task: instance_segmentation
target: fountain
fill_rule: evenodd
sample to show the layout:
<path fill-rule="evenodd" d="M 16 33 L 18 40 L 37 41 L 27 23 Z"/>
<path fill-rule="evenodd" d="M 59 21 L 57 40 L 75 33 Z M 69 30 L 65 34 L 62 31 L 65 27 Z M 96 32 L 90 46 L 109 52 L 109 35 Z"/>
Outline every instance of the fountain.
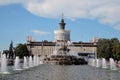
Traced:
<path fill-rule="evenodd" d="M 28 62 L 26 57 L 24 55 L 24 59 L 23 68 L 28 68 Z"/>
<path fill-rule="evenodd" d="M 33 62 L 34 66 L 37 66 L 37 58 L 36 54 L 33 58 Z"/>
<path fill-rule="evenodd" d="M 29 67 L 33 67 L 33 63 L 32 56 L 30 56 L 29 59 Z"/>
<path fill-rule="evenodd" d="M 40 65 L 39 64 L 39 57 L 37 55 L 36 60 L 36 66 Z"/>
<path fill-rule="evenodd" d="M 88 59 L 88 65 L 92 66 L 92 59 Z"/>
<path fill-rule="evenodd" d="M 91 59 L 90 58 L 89 63 L 91 66 L 95 66 L 95 59 Z"/>
<path fill-rule="evenodd" d="M 106 59 L 104 58 L 102 58 L 102 68 L 107 68 Z"/>
<path fill-rule="evenodd" d="M 50 63 L 48 62 L 52 63 L 66 65 L 70 65 L 75 64 L 76 65 L 83 64 L 87 64 L 87 60 L 86 62 L 85 59 L 78 56 L 78 54 L 73 51 L 71 51 L 70 46 L 73 44 L 69 41 L 60 41 L 56 43 L 55 50 L 54 50 L 52 55 L 51 53 L 51 55 L 47 57 L 45 62 Z"/>
<path fill-rule="evenodd" d="M 37 56 L 37 65 L 38 65 L 43 63 L 40 63 L 40 58 L 41 57 Z M 41 61 L 42 61 L 42 60 L 41 59 Z"/>
<path fill-rule="evenodd" d="M 4 53 L 2 56 L 1 54 L 1 70 L 0 74 L 10 74 L 8 71 L 7 65 L 7 61 L 6 56 Z"/>
<path fill-rule="evenodd" d="M 110 70 L 117 70 L 116 63 L 113 59 L 114 58 L 111 58 L 109 59 L 110 63 Z"/>
<path fill-rule="evenodd" d="M 100 60 L 98 59 L 96 59 L 96 67 L 100 67 Z"/>
<path fill-rule="evenodd" d="M 43 64 L 44 62 L 44 57 L 42 56 L 40 56 L 38 60 L 38 64 Z"/>
<path fill-rule="evenodd" d="M 14 70 L 22 70 L 20 67 L 20 60 L 18 56 L 16 56 L 14 66 Z"/>
<path fill-rule="evenodd" d="M 43 60 L 41 60 L 40 59 L 39 64 L 43 64 Z"/>

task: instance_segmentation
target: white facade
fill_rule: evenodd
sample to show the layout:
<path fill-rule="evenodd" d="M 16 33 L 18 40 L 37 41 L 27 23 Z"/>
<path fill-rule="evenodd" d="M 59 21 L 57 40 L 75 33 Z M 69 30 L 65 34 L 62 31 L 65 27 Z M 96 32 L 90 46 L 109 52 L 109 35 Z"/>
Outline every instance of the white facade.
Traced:
<path fill-rule="evenodd" d="M 33 45 L 35 46 L 30 49 L 32 54 L 37 55 L 48 55 L 53 54 L 54 51 L 59 49 L 61 47 L 59 46 L 48 46 L 50 45 L 46 46 L 37 46 Z M 97 49 L 97 48 L 93 46 L 93 47 L 86 46 L 81 48 L 81 46 L 71 46 L 67 48 L 71 49 L 69 50 L 72 51 L 75 53 L 95 53 Z"/>
<path fill-rule="evenodd" d="M 70 41 L 70 31 L 68 30 L 63 30 L 59 29 L 61 30 L 54 30 L 55 37 L 55 41 L 60 40 L 62 40 L 65 41 L 63 40 Z"/>

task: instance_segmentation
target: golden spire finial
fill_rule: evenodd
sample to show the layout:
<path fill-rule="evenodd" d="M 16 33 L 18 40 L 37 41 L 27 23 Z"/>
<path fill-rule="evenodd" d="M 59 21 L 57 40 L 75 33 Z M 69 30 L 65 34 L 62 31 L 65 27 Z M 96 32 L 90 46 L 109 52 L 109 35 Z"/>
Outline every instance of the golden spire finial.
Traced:
<path fill-rule="evenodd" d="M 64 13 L 62 13 L 62 19 L 64 19 Z"/>

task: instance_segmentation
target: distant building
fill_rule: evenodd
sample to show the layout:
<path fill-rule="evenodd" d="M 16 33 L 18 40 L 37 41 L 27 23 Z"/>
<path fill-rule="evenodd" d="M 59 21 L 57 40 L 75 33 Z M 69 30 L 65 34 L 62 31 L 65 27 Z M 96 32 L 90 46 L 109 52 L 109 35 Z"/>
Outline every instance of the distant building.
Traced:
<path fill-rule="evenodd" d="M 60 26 L 60 29 L 58 30 L 54 30 L 54 36 L 55 34 L 54 39 L 55 40 L 51 42 L 46 40 L 42 41 L 33 41 L 32 37 L 30 36 L 27 37 L 27 47 L 30 53 L 34 55 L 41 55 L 43 56 L 53 54 L 55 50 L 57 50 L 61 44 L 59 44 L 59 42 L 61 43 L 62 41 L 62 44 L 67 43 L 69 44 L 67 45 L 71 45 L 67 47 L 71 50 L 70 51 L 74 52 L 72 53 L 74 54 L 78 54 L 82 56 L 85 56 L 95 58 L 97 54 L 96 55 L 97 51 L 96 53 L 97 49 L 97 43 L 96 45 L 97 41 L 97 40 L 95 37 L 92 41 L 88 42 L 71 42 L 70 39 L 70 32 L 69 30 L 65 30 L 65 24 L 67 23 L 64 23 L 64 19 L 62 17 L 60 24 L 59 22 Z"/>

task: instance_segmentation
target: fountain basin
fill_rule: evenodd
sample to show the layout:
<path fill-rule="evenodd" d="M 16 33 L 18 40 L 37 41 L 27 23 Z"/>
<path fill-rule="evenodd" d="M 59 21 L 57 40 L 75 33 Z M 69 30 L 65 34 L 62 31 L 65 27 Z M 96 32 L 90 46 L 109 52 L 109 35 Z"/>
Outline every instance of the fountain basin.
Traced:
<path fill-rule="evenodd" d="M 89 63 L 82 58 L 77 58 L 76 56 L 70 55 L 51 55 L 51 56 L 44 59 L 45 63 L 51 63 L 63 65 L 81 65 L 86 64 Z"/>

